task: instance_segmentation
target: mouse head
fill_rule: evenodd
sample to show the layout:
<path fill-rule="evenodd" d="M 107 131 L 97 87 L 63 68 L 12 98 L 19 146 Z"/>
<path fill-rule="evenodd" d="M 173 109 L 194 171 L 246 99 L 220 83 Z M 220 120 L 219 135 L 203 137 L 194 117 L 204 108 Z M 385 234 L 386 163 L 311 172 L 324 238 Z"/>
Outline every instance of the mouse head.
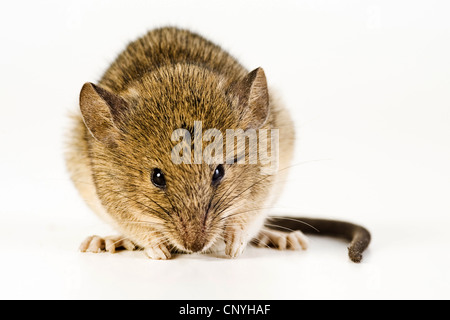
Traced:
<path fill-rule="evenodd" d="M 83 119 L 88 131 L 88 139 L 94 181 L 98 195 L 102 203 L 124 233 L 143 247 L 153 245 L 158 241 L 187 252 L 205 251 L 220 237 L 226 224 L 242 224 L 257 211 L 267 196 L 271 177 L 261 173 L 261 164 L 238 161 L 226 161 L 227 157 L 215 162 L 195 161 L 196 151 L 201 150 L 206 151 L 209 143 L 197 130 L 200 123 L 202 130 L 213 129 L 224 134 L 229 129 L 258 129 L 270 126 L 268 88 L 263 70 L 259 68 L 235 81 L 227 81 L 213 72 L 192 65 L 177 65 L 161 68 L 145 75 L 138 81 L 128 84 L 126 90 L 113 93 L 108 87 L 86 83 L 81 90 L 80 107 Z M 182 151 L 183 161 L 174 163 L 173 150 L 180 140 L 174 141 L 173 133 L 180 129 L 186 133 Z M 224 151 L 219 148 L 212 153 L 219 157 Z M 248 143 L 244 150 L 248 153 Z"/>

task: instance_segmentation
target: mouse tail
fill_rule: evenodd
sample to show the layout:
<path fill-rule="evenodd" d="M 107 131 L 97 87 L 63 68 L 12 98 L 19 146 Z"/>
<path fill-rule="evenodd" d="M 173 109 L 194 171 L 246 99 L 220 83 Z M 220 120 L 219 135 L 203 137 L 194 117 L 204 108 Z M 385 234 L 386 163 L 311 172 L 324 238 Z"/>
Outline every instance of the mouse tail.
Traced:
<path fill-rule="evenodd" d="M 350 242 L 348 249 L 348 254 L 351 261 L 358 263 L 362 260 L 364 250 L 367 248 L 371 240 L 371 234 L 367 229 L 359 225 L 343 221 L 323 219 L 306 218 L 300 217 L 276 216 L 270 216 L 265 227 L 279 231 L 294 230 L 299 230 L 306 234 L 314 234 L 335 237 L 344 239 Z"/>

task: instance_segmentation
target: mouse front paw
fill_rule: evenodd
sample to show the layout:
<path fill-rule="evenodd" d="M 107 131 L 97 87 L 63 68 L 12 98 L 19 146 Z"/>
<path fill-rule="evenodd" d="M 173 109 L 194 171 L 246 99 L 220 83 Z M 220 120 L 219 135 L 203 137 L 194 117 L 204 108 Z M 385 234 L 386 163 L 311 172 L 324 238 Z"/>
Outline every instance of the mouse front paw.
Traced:
<path fill-rule="evenodd" d="M 294 250 L 298 250 L 302 249 L 305 250 L 308 248 L 309 242 L 308 238 L 300 231 L 285 232 L 281 231 L 272 230 L 267 228 L 263 228 L 258 235 L 258 236 L 251 242 L 259 247 L 270 247 L 282 250 L 290 249 Z"/>
<path fill-rule="evenodd" d="M 145 254 L 150 258 L 156 260 L 166 260 L 171 258 L 171 254 L 169 250 L 166 245 L 162 244 L 159 245 L 147 247 L 144 250 Z"/>
<path fill-rule="evenodd" d="M 247 238 L 242 230 L 236 229 L 232 228 L 234 229 L 229 229 L 225 234 L 225 254 L 231 258 L 235 258 L 241 255 L 245 249 L 247 245 Z"/>
<path fill-rule="evenodd" d="M 84 252 L 99 253 L 104 252 L 115 253 L 117 249 L 124 249 L 132 251 L 136 249 L 135 244 L 131 241 L 121 236 L 114 236 L 100 237 L 95 235 L 87 238 L 83 241 L 79 248 L 80 252 Z"/>

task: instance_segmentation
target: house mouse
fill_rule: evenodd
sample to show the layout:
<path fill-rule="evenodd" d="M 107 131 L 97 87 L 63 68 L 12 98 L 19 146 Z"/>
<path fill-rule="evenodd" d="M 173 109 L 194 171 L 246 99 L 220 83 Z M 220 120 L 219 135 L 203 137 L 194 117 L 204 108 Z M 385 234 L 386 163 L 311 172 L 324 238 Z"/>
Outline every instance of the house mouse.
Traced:
<path fill-rule="evenodd" d="M 279 196 L 287 179 L 293 155 L 295 136 L 294 125 L 288 111 L 275 97 L 268 85 L 263 68 L 247 70 L 235 59 L 219 47 L 196 33 L 173 27 L 154 29 L 128 45 L 106 71 L 97 84 L 88 82 L 83 85 L 80 94 L 80 113 L 74 114 L 74 124 L 69 133 L 66 155 L 67 168 L 77 189 L 91 209 L 115 228 L 119 235 L 106 237 L 90 236 L 80 246 L 82 252 L 115 252 L 119 247 L 131 250 L 141 248 L 150 259 L 169 259 L 174 252 L 207 252 L 224 245 L 227 257 L 235 258 L 241 254 L 249 242 L 281 249 L 308 249 L 308 239 L 301 230 L 302 219 L 277 218 L 268 224 L 267 213 Z M 208 142 L 197 133 L 197 124 L 201 124 L 203 130 L 214 129 L 216 133 L 231 130 L 250 132 L 277 132 L 277 140 L 267 153 L 269 157 L 276 154 L 277 169 L 267 172 L 272 163 L 239 158 L 234 148 L 225 161 L 210 162 L 190 161 L 196 149 L 205 150 Z M 190 135 L 182 147 L 183 161 L 174 161 L 174 148 L 180 141 L 173 138 L 178 129 Z M 353 239 L 354 229 L 363 227 L 354 226 L 345 232 L 344 238 Z M 370 235 L 363 237 L 366 245 L 357 248 L 357 258 L 370 241 Z M 325 221 L 312 219 L 304 224 L 311 225 Z M 249 155 L 249 147 L 244 144 L 242 156 Z M 215 150 L 215 155 L 220 157 L 223 151 Z M 192 140 L 198 144 L 191 150 Z"/>

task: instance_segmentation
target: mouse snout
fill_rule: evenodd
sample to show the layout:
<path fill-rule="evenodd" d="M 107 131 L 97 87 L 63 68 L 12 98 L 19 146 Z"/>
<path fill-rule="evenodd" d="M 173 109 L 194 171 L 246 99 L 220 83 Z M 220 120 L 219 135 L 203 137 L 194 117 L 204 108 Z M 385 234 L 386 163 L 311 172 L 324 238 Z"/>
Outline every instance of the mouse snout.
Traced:
<path fill-rule="evenodd" d="M 205 246 L 206 243 L 204 235 L 199 233 L 194 233 L 190 232 L 192 233 L 185 233 L 183 239 L 183 244 L 186 250 L 192 252 L 198 252 L 202 251 Z"/>
<path fill-rule="evenodd" d="M 196 240 L 195 241 L 187 242 L 185 242 L 185 245 L 186 249 L 193 252 L 198 252 L 203 250 L 205 242 L 201 240 L 200 241 Z"/>
<path fill-rule="evenodd" d="M 203 227 L 191 222 L 191 223 L 184 224 L 178 228 L 180 233 L 181 241 L 180 241 L 185 250 L 189 252 L 199 252 L 204 249 L 207 242 L 206 237 L 205 231 Z"/>

